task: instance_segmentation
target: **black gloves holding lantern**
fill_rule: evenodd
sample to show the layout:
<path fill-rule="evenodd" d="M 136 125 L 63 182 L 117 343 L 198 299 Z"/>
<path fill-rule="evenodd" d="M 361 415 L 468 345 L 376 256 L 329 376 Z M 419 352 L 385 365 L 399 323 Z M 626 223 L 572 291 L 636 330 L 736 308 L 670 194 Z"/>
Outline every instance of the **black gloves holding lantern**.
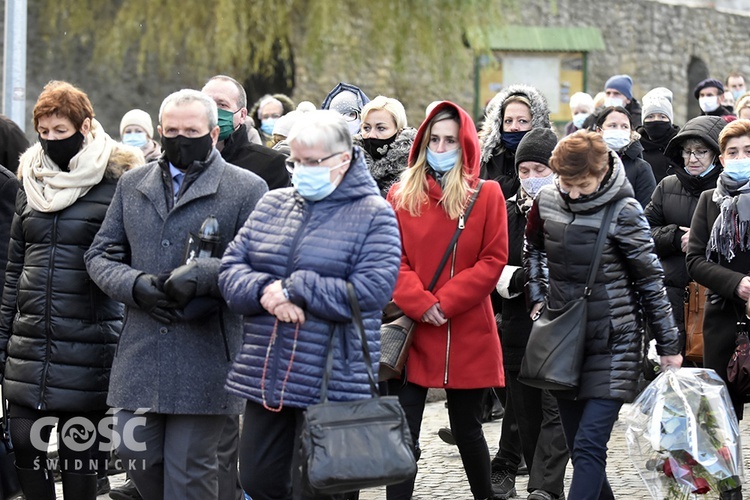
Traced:
<path fill-rule="evenodd" d="M 134 298 L 137 304 L 159 322 L 169 324 L 175 321 L 192 321 L 205 319 L 220 310 L 221 298 L 217 280 L 220 252 L 220 238 L 218 220 L 210 215 L 203 223 L 197 236 L 190 234 L 186 255 L 186 263 L 176 268 L 170 273 L 160 276 L 144 274 L 137 279 L 133 291 Z"/>

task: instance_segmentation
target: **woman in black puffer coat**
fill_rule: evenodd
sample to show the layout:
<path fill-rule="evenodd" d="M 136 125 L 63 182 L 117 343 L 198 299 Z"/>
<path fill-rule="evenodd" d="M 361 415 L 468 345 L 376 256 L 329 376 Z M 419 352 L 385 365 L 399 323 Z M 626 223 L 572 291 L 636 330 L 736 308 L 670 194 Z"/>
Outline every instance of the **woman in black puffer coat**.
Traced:
<path fill-rule="evenodd" d="M 105 415 L 110 369 L 122 324 L 123 306 L 109 298 L 89 279 L 83 258 L 103 220 L 124 167 L 112 160 L 121 153 L 131 150 L 141 164 L 145 161 L 140 150 L 119 145 L 108 136 L 96 120 L 89 100 L 85 93 L 68 83 L 52 81 L 44 88 L 33 110 L 33 121 L 40 140 L 22 155 L 18 172 L 23 187 L 18 194 L 12 227 L 6 280 L 0 308 L 0 365 L 3 369 L 3 394 L 9 401 L 10 428 L 21 485 L 26 498 L 43 500 L 56 498 L 51 471 L 46 468 L 46 448 L 39 449 L 34 444 L 39 438 L 49 441 L 51 425 L 44 425 L 38 432 L 32 426 L 43 418 L 58 419 L 58 444 L 65 499 L 88 500 L 96 498 L 96 461 L 88 459 L 98 456 L 95 427 Z M 112 258 L 124 258 L 125 252 L 118 248 Z"/>
<path fill-rule="evenodd" d="M 642 312 L 653 331 L 663 367 L 679 367 L 683 358 L 679 355 L 678 334 L 663 288 L 663 273 L 655 254 L 647 222 L 628 182 L 621 162 L 615 153 L 608 150 L 601 136 L 595 133 L 579 131 L 561 140 L 552 155 L 550 166 L 557 175 L 557 185 L 543 188 L 535 200 L 529 213 L 525 236 L 524 265 L 528 278 L 526 290 L 532 318 L 536 319 L 545 303 L 552 309 L 558 309 L 583 296 L 589 267 L 593 259 L 594 244 L 602 223 L 604 207 L 614 205 L 614 218 L 608 226 L 601 262 L 589 297 L 584 357 L 578 390 L 568 392 L 554 391 L 574 468 L 568 497 L 583 500 L 614 498 L 606 476 L 607 443 L 622 404 L 635 398 L 638 385 L 643 330 L 639 321 Z"/>
<path fill-rule="evenodd" d="M 643 125 L 635 129 L 640 135 L 640 142 L 643 147 L 643 158 L 651 167 L 657 184 L 665 177 L 672 173 L 669 160 L 665 155 L 666 148 L 670 141 L 680 130 L 673 122 L 672 91 L 663 87 L 656 87 L 643 96 Z"/>
<path fill-rule="evenodd" d="M 700 116 L 688 121 L 681 131 L 670 142 L 666 150 L 666 155 L 672 166 L 673 175 L 666 176 L 658 185 L 644 213 L 650 225 L 656 253 L 660 259 L 664 270 L 666 287 L 676 324 L 680 333 L 680 345 L 683 352 L 685 347 L 684 301 L 685 289 L 690 280 L 685 261 L 691 221 L 701 193 L 716 186 L 717 179 L 722 170 L 719 158 L 719 134 L 727 123 L 719 117 L 709 116 Z M 684 151 L 693 151 L 688 158 L 684 156 Z"/>

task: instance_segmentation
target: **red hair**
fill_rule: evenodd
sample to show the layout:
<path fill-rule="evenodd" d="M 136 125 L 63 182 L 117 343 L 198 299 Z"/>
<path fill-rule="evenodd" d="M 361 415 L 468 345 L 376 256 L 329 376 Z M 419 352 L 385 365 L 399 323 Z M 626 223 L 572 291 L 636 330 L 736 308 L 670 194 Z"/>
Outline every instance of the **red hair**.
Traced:
<path fill-rule="evenodd" d="M 41 93 L 33 110 L 33 120 L 34 128 L 37 130 L 39 119 L 45 116 L 54 115 L 66 118 L 74 125 L 76 129 L 80 130 L 86 118 L 92 119 L 94 115 L 93 107 L 86 93 L 68 82 L 52 80 L 46 85 Z"/>

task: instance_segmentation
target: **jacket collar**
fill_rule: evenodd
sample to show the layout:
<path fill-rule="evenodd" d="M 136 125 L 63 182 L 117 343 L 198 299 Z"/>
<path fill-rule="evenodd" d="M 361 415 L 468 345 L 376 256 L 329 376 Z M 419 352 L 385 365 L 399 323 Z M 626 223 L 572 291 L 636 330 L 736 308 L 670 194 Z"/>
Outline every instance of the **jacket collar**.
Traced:
<path fill-rule="evenodd" d="M 177 201 L 174 206 L 181 206 L 201 197 L 213 195 L 217 192 L 220 180 L 226 167 L 226 163 L 214 147 L 205 162 L 195 162 L 188 168 L 184 181 L 183 194 Z M 139 182 L 136 188 L 150 200 L 163 220 L 167 218 L 171 207 L 172 181 L 166 156 L 162 156 L 157 163 L 157 168 L 153 168 Z"/>

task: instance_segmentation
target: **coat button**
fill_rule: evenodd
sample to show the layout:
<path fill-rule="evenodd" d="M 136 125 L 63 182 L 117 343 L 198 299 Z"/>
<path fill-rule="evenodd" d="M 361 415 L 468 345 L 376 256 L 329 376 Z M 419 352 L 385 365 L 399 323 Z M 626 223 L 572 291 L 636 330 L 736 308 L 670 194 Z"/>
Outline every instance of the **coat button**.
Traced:
<path fill-rule="evenodd" d="M 169 240 L 164 239 L 163 241 L 162 239 L 161 245 L 166 248 L 170 246 L 170 244 Z"/>
<path fill-rule="evenodd" d="M 168 332 L 168 328 L 164 327 L 161 327 L 159 331 L 162 334 L 167 334 Z"/>

